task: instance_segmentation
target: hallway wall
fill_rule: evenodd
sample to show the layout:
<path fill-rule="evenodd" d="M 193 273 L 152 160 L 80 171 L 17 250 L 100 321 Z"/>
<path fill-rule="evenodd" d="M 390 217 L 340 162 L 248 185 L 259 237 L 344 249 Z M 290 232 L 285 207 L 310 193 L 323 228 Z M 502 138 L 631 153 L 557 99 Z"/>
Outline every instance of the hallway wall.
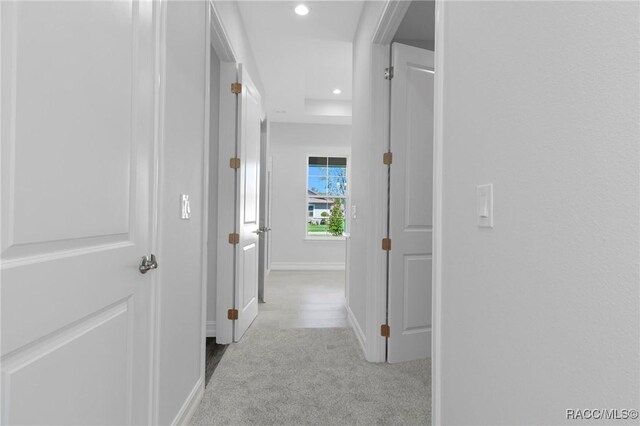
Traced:
<path fill-rule="evenodd" d="M 440 407 L 440 424 L 568 424 L 566 409 L 638 408 L 640 385 L 640 314 L 638 281 L 640 252 L 639 81 L 639 6 L 637 2 L 447 2 L 444 25 L 444 139 L 441 364 Z M 476 224 L 476 184 L 494 184 L 495 228 L 479 229 Z"/>
<path fill-rule="evenodd" d="M 166 55 L 164 124 L 160 150 L 160 194 L 158 218 L 159 235 L 158 274 L 159 319 L 157 340 L 158 358 L 156 367 L 157 405 L 157 424 L 171 424 L 201 384 L 203 359 L 202 322 L 203 317 L 202 284 L 203 204 L 204 193 L 203 176 L 205 105 L 205 56 L 206 2 L 168 2 L 166 6 Z M 190 194 L 191 220 L 181 220 L 180 212 L 180 194 Z"/>
<path fill-rule="evenodd" d="M 272 240 L 272 269 L 344 269 L 345 255 L 345 240 L 322 241 L 306 239 L 306 216 L 307 156 L 311 155 L 342 156 L 351 156 L 351 126 L 346 125 L 271 123 L 270 134 L 270 149 L 273 163 L 272 180 L 272 210 L 271 214 L 272 226 L 271 236 Z"/>
<path fill-rule="evenodd" d="M 383 216 L 384 212 L 373 201 L 371 190 L 376 183 L 374 168 L 382 170 L 381 163 L 382 154 L 386 150 L 382 147 L 374 146 L 371 122 L 373 108 L 372 93 L 373 76 L 381 76 L 381 70 L 373 70 L 372 63 L 373 59 L 372 38 L 385 5 L 383 1 L 365 2 L 353 45 L 353 71 L 355 77 L 353 83 L 352 153 L 351 182 L 351 204 L 357 206 L 358 218 L 351 221 L 350 254 L 349 270 L 348 274 L 350 278 L 348 300 L 348 307 L 355 331 L 364 345 L 375 345 L 374 330 L 367 326 L 367 301 L 377 278 L 379 259 L 382 253 L 379 243 L 384 236 L 382 230 Z M 369 357 L 369 350 L 364 352 Z"/>

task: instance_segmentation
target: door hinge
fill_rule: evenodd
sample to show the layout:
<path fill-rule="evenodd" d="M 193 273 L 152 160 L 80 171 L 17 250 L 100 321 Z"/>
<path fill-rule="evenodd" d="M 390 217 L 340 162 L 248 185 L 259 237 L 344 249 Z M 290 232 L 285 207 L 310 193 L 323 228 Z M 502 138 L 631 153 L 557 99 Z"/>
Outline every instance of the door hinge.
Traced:
<path fill-rule="evenodd" d="M 239 234 L 237 233 L 230 233 L 228 237 L 228 240 L 230 244 L 238 244 L 239 242 Z"/>
<path fill-rule="evenodd" d="M 381 327 L 381 336 L 386 337 L 390 337 L 390 326 L 387 324 L 382 324 Z"/>
<path fill-rule="evenodd" d="M 387 80 L 391 80 L 394 76 L 394 67 L 387 67 L 389 68 L 385 68 L 384 77 Z"/>
<path fill-rule="evenodd" d="M 240 83 L 232 83 L 231 86 L 231 92 L 234 94 L 240 94 L 242 91 L 242 84 Z"/>
<path fill-rule="evenodd" d="M 230 168 L 235 169 L 239 169 L 240 167 L 240 159 L 236 157 L 237 158 L 231 158 L 230 161 Z"/>
<path fill-rule="evenodd" d="M 383 154 L 383 164 L 387 165 L 391 165 L 393 157 L 391 152 L 387 152 Z"/>
<path fill-rule="evenodd" d="M 231 320 L 238 320 L 238 310 L 236 309 L 229 309 L 228 312 L 228 319 Z"/>
<path fill-rule="evenodd" d="M 382 241 L 382 249 L 386 251 L 390 251 L 391 249 L 391 239 L 387 238 L 383 238 Z"/>

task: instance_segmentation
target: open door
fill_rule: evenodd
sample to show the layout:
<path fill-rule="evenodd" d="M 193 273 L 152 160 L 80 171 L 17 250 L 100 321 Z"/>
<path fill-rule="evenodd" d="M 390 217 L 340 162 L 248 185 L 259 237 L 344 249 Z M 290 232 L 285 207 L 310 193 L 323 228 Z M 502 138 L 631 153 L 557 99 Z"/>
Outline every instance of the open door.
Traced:
<path fill-rule="evenodd" d="M 261 139 L 260 200 L 260 238 L 259 249 L 260 253 L 259 268 L 259 287 L 258 294 L 260 304 L 265 302 L 264 290 L 266 278 L 270 271 L 270 248 L 271 240 L 270 236 L 271 226 L 270 220 L 271 194 L 271 159 L 268 155 L 269 137 L 269 121 L 263 120 L 261 127 Z"/>
<path fill-rule="evenodd" d="M 388 322 L 391 332 L 387 342 L 388 362 L 399 362 L 431 357 L 432 275 L 433 146 L 434 78 L 434 54 L 430 51 L 395 43 L 392 47 L 393 78 L 391 82 L 391 150 L 393 158 L 390 168 L 390 211 L 389 234 L 392 242 L 389 258 Z"/>
<path fill-rule="evenodd" d="M 247 72 L 241 65 L 221 64 L 221 97 L 219 190 L 218 267 L 216 322 L 216 337 L 219 343 L 238 342 L 257 316 L 258 310 L 259 238 L 260 153 L 261 111 L 261 97 Z"/>
<path fill-rule="evenodd" d="M 155 261 L 150 255 L 151 246 L 154 127 L 155 38 L 153 2 L 1 2 L 0 7 L 1 73 L 2 267 L 1 308 L 2 424 L 150 424 L 151 300 Z"/>

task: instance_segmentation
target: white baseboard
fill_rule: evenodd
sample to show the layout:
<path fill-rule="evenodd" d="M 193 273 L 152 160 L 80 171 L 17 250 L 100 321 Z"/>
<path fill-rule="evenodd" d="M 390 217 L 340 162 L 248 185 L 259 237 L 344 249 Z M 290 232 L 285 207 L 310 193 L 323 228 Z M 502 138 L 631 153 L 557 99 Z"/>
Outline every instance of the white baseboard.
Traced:
<path fill-rule="evenodd" d="M 171 424 L 174 425 L 188 425 L 192 418 L 202 399 L 204 392 L 204 378 L 200 377 L 181 408 Z"/>
<path fill-rule="evenodd" d="M 271 266 L 271 270 L 330 270 L 334 271 L 345 270 L 345 262 L 332 263 L 324 262 L 320 263 L 318 262 L 314 263 L 292 262 L 272 262 Z"/>
<path fill-rule="evenodd" d="M 206 324 L 206 337 L 215 337 L 216 335 L 216 321 L 207 321 Z"/>
<path fill-rule="evenodd" d="M 366 355 L 366 344 L 365 346 L 366 339 L 364 334 L 355 316 L 349 306 L 345 305 L 346 306 L 347 314 L 348 321 L 355 333 L 358 341 L 364 354 Z"/>

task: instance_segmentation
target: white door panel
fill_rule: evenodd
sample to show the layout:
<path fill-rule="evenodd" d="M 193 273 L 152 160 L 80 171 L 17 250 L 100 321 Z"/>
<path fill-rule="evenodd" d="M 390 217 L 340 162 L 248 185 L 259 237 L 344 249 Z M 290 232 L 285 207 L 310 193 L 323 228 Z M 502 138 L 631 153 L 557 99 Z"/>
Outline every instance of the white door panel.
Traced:
<path fill-rule="evenodd" d="M 228 319 L 228 311 L 235 306 L 235 278 L 236 246 L 229 243 L 229 234 L 235 232 L 238 201 L 236 197 L 237 177 L 237 171 L 230 167 L 229 159 L 237 157 L 236 144 L 236 132 L 237 96 L 230 91 L 230 84 L 238 80 L 236 63 L 220 62 L 220 103 L 218 159 L 218 204 L 217 225 L 218 229 L 217 254 L 216 309 L 216 342 L 222 344 L 228 344 L 233 342 L 233 322 Z"/>
<path fill-rule="evenodd" d="M 390 185 L 390 237 L 392 241 L 389 268 L 389 323 L 391 334 L 388 340 L 388 362 L 398 362 L 431 357 L 431 278 L 432 256 L 433 116 L 433 52 L 395 43 L 392 46 L 392 58 L 394 69 L 391 98 L 391 150 L 393 154 Z"/>
<path fill-rule="evenodd" d="M 270 244 L 270 177 L 271 179 L 270 159 L 268 155 L 269 137 L 269 123 L 266 119 L 262 121 L 261 128 L 260 163 L 261 167 L 260 172 L 260 227 L 261 231 L 259 239 L 259 267 L 258 276 L 259 284 L 258 295 L 260 303 L 265 303 L 265 298 L 264 291 L 266 278 L 269 274 L 270 262 L 269 254 Z"/>
<path fill-rule="evenodd" d="M 234 324 L 234 340 L 238 342 L 258 314 L 258 280 L 259 252 L 258 247 L 259 209 L 260 169 L 260 156 L 261 104 L 260 95 L 245 69 L 240 64 L 239 69 L 239 81 L 242 85 L 242 93 L 238 95 L 238 128 L 237 132 L 238 153 L 240 160 L 238 198 L 240 202 L 238 208 L 238 224 L 239 242 L 237 250 L 236 273 L 236 301 L 235 305 L 238 310 L 238 319 Z"/>
<path fill-rule="evenodd" d="M 258 314 L 259 233 L 260 159 L 261 103 L 260 95 L 248 74 L 241 64 L 221 63 L 220 130 L 220 141 L 235 141 L 235 143 L 220 143 L 219 150 L 218 198 L 218 248 L 216 306 L 216 340 L 220 343 L 238 342 Z M 241 83 L 241 93 L 234 95 L 229 91 L 230 85 L 236 81 Z M 229 158 L 240 158 L 240 168 L 229 168 Z M 238 310 L 238 320 L 229 320 L 228 314 L 230 309 Z M 229 234 L 238 233 L 238 244 L 232 244 Z"/>
<path fill-rule="evenodd" d="M 153 3 L 123 2 L 1 2 L 1 25 L 2 273 L 1 304 L 3 424 L 123 424 L 148 422 L 149 400 L 150 321 L 149 310 L 151 273 L 143 276 L 137 269 L 140 257 L 149 254 L 151 218 L 150 192 L 153 171 L 154 51 Z"/>

